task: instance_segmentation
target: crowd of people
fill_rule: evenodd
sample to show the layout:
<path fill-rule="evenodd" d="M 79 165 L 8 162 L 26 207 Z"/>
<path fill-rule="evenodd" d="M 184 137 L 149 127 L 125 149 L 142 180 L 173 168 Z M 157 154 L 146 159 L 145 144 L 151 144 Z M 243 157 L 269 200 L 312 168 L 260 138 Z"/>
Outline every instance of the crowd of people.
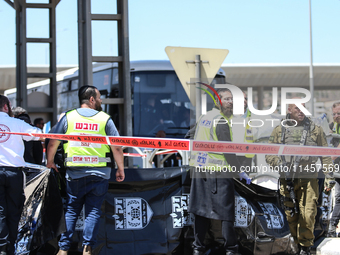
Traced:
<path fill-rule="evenodd" d="M 52 138 L 46 147 L 47 157 L 46 167 L 59 172 L 62 166 L 65 170 L 67 203 L 65 214 L 66 230 L 60 237 L 58 255 L 66 255 L 70 248 L 77 218 L 85 205 L 85 221 L 83 233 L 83 254 L 88 255 L 92 254 L 92 248 L 96 243 L 102 204 L 108 189 L 108 182 L 115 161 L 117 167 L 116 174 L 116 181 L 121 182 L 125 179 L 123 150 L 120 146 L 86 143 L 79 141 L 62 142 Z M 191 183 L 189 211 L 195 215 L 193 251 L 193 255 L 204 255 L 206 250 L 205 239 L 211 220 L 220 220 L 226 255 L 239 254 L 238 242 L 234 227 L 235 213 L 235 198 L 234 177 L 249 185 L 251 180 L 247 173 L 240 171 L 242 165 L 250 165 L 255 154 L 237 154 L 201 151 L 203 152 L 191 152 L 190 158 L 191 174 Z M 266 155 L 266 161 L 270 166 L 287 167 L 293 171 L 280 173 L 280 194 L 292 237 L 299 249 L 297 254 L 309 255 L 315 239 L 313 234 L 319 194 L 319 186 L 317 173 L 294 170 L 314 165 L 319 159 L 325 175 L 323 192 L 328 194 L 335 184 L 335 205 L 329 229 L 329 236 L 336 236 L 336 227 L 340 219 L 340 177 L 334 176 L 332 170 L 334 164 L 339 164 L 339 158 L 333 157 Z M 22 170 L 26 163 L 43 164 L 44 139 L 34 137 L 0 133 L 0 255 L 14 254 L 17 229 L 24 201 L 23 185 L 24 180 Z M 78 94 L 80 107 L 64 113 L 52 130 L 53 133 L 77 135 L 81 134 L 111 136 L 120 136 L 110 116 L 102 111 L 100 93 L 96 87 L 87 85 L 80 88 Z M 254 143 L 252 129 L 248 124 L 242 132 L 241 137 L 235 137 L 236 132 L 230 124 L 230 120 L 235 117 L 233 113 L 233 96 L 229 88 L 217 89 L 214 108 L 202 115 L 186 136 L 201 141 L 221 141 L 230 142 L 238 139 L 248 143 Z M 330 130 L 324 130 L 305 115 L 297 105 L 289 104 L 285 126 L 279 125 L 275 127 L 269 139 L 269 143 L 307 146 L 328 146 L 325 133 L 340 134 L 340 102 L 333 105 L 333 121 L 330 125 Z M 44 120 L 38 117 L 32 122 L 27 112 L 19 106 L 12 110 L 9 99 L 0 95 L 0 130 L 8 132 L 41 133 L 44 126 Z M 214 168 L 221 165 L 227 169 L 234 167 L 238 171 L 221 172 L 223 171 L 202 172 L 196 170 L 202 168 Z M 247 120 L 251 119 L 251 114 L 247 107 L 247 98 L 244 94 L 244 116 L 238 116 Z M 332 139 L 333 147 L 340 147 L 338 136 Z M 166 136 L 165 131 L 159 131 L 156 136 L 162 138 Z M 182 125 L 189 126 L 189 120 Z M 171 162 L 178 160 L 175 155 Z M 86 123 L 95 125 L 82 125 Z M 172 162 L 169 166 L 174 166 Z"/>

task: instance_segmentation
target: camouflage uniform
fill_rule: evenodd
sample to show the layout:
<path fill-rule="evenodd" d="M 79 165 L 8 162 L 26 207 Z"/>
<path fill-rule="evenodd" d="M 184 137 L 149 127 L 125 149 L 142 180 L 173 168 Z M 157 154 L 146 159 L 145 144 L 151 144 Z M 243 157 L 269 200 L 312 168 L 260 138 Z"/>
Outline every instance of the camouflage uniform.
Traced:
<path fill-rule="evenodd" d="M 314 231 L 315 217 L 317 213 L 317 205 L 319 194 L 318 180 L 317 179 L 318 175 L 317 171 L 311 172 L 313 165 L 316 169 L 315 163 L 319 157 L 302 156 L 296 175 L 299 178 L 294 178 L 294 192 L 299 210 L 298 214 L 294 213 L 291 217 L 291 212 L 294 205 L 287 189 L 285 178 L 280 178 L 280 193 L 284 198 L 285 211 L 290 230 L 295 242 L 299 245 L 306 247 L 312 246 L 314 242 Z M 328 146 L 326 138 L 322 128 L 316 125 L 310 120 L 311 124 L 307 136 L 305 146 Z M 284 144 L 289 144 L 300 145 L 301 137 L 304 126 L 302 125 L 295 127 L 289 127 L 285 128 Z M 279 124 L 273 131 L 269 140 L 269 143 L 281 144 L 282 127 Z M 267 155 L 266 158 L 267 163 L 273 167 L 278 166 L 283 163 L 282 162 L 281 156 L 273 155 Z M 333 169 L 332 161 L 330 157 L 320 157 L 321 161 L 321 164 L 326 164 L 328 168 Z M 291 156 L 285 156 L 286 162 L 291 162 Z M 329 169 L 322 169 L 327 173 Z"/>

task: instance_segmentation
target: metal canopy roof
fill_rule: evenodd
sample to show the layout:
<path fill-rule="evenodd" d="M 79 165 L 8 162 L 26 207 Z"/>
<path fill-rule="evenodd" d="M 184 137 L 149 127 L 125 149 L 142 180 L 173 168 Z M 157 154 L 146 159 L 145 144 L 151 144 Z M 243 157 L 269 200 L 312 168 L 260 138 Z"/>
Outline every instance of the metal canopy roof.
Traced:
<path fill-rule="evenodd" d="M 0 93 L 5 90 L 16 87 L 16 67 L 14 66 L 0 66 Z M 44 73 L 44 72 L 48 73 L 50 67 L 46 66 L 28 66 L 28 72 L 37 73 Z M 71 66 L 61 66 L 57 67 L 57 72 L 61 71 L 75 67 L 70 65 Z M 42 80 L 47 78 L 30 78 L 29 81 L 31 83 L 41 80 Z"/>
<path fill-rule="evenodd" d="M 270 89 L 272 87 L 300 87 L 309 88 L 309 64 L 224 64 L 222 67 L 226 74 L 226 81 L 239 87 L 258 87 L 262 86 L 266 89 Z M 340 86 L 340 64 L 314 64 L 314 87 L 319 90 L 338 89 Z"/>
<path fill-rule="evenodd" d="M 225 64 L 221 66 L 225 73 L 227 82 L 242 87 L 257 87 L 262 86 L 266 89 L 270 89 L 272 87 L 302 87 L 309 88 L 309 64 Z M 321 90 L 332 89 L 340 89 L 340 64 L 316 64 L 314 67 L 314 81 L 315 89 Z M 0 66 L 0 91 L 16 87 L 15 79 L 15 66 Z M 28 72 L 48 72 L 48 67 L 38 66 L 30 66 Z M 58 72 L 75 66 L 58 66 Z M 32 83 L 40 79 L 32 79 L 29 80 Z M 171 65 L 168 70 L 172 69 Z M 144 63 L 141 60 L 140 63 Z"/>

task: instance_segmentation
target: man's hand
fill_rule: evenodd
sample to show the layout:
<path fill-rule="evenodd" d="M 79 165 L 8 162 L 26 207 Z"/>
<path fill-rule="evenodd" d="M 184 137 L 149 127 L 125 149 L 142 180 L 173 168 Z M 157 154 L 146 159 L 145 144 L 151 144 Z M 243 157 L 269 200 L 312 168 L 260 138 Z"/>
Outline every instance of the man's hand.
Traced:
<path fill-rule="evenodd" d="M 59 172 L 57 168 L 57 167 L 54 162 L 48 163 L 50 162 L 47 162 L 46 167 L 48 168 L 52 168 L 57 172 Z"/>
<path fill-rule="evenodd" d="M 331 158 L 333 161 L 333 162 L 339 157 L 337 156 L 331 156 Z M 337 147 L 338 148 L 340 148 L 340 142 Z"/>
<path fill-rule="evenodd" d="M 339 157 L 337 156 L 331 156 L 331 158 L 333 161 L 333 162 Z"/>
<path fill-rule="evenodd" d="M 122 182 L 125 178 L 124 167 L 124 158 L 123 151 L 121 147 L 122 146 L 118 146 L 110 145 L 111 149 L 112 152 L 117 165 L 116 177 L 116 181 L 118 182 Z"/>
<path fill-rule="evenodd" d="M 122 182 L 125 178 L 125 174 L 124 169 L 117 169 L 116 174 L 116 181 L 118 182 Z"/>
<path fill-rule="evenodd" d="M 241 172 L 240 174 L 239 172 L 239 176 L 240 180 L 243 180 L 244 179 L 248 185 L 251 183 L 251 179 L 249 177 L 245 172 Z"/>
<path fill-rule="evenodd" d="M 60 143 L 60 141 L 58 140 L 51 139 L 49 143 L 48 142 L 47 153 L 47 162 L 46 167 L 51 168 L 52 168 L 57 172 L 59 172 L 56 165 L 55 166 L 54 160 L 55 154 Z"/>
<path fill-rule="evenodd" d="M 325 177 L 324 186 L 324 192 L 326 195 L 330 195 L 329 194 L 331 190 L 335 185 L 336 183 L 334 177 L 331 177 L 326 175 Z"/>

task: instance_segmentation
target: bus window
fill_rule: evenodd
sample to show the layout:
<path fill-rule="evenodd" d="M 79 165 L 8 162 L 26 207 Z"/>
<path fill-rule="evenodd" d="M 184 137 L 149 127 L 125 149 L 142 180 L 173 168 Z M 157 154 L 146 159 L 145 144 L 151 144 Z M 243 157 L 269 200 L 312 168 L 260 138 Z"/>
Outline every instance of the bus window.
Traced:
<path fill-rule="evenodd" d="M 77 90 L 79 86 L 79 80 L 77 79 L 73 80 L 71 82 L 70 90 L 72 91 L 73 90 Z"/>
<path fill-rule="evenodd" d="M 68 80 L 66 81 L 58 82 L 58 87 L 57 85 L 58 93 L 61 93 L 69 90 L 70 88 L 70 81 Z"/>
<path fill-rule="evenodd" d="M 115 85 L 119 83 L 118 73 L 118 69 L 116 68 L 111 69 L 113 70 L 112 73 L 112 85 Z"/>
<path fill-rule="evenodd" d="M 67 110 L 74 109 L 79 107 L 79 104 L 78 91 L 76 90 L 74 91 L 69 92 L 67 97 L 68 103 L 67 102 L 68 107 L 69 108 L 65 110 Z"/>
<path fill-rule="evenodd" d="M 57 105 L 58 103 L 58 114 L 62 113 L 63 112 L 80 107 L 79 106 L 78 91 L 79 81 L 78 79 L 74 79 L 72 80 L 65 80 L 61 82 L 63 83 L 57 83 L 59 88 L 57 89 L 62 90 L 59 95 Z"/>
<path fill-rule="evenodd" d="M 105 89 L 106 91 L 105 95 L 111 92 L 110 85 L 111 77 L 112 73 L 112 69 L 109 69 L 105 70 L 93 73 L 93 82 L 94 86 L 96 86 L 101 93 L 105 93 L 104 92 Z"/>
<path fill-rule="evenodd" d="M 132 108 L 133 118 L 133 128 L 135 136 L 143 136 L 154 137 L 159 130 L 162 130 L 166 132 L 167 137 L 179 138 L 183 138 L 184 132 L 180 126 L 182 117 L 179 113 L 181 108 L 189 102 L 188 96 L 187 96 L 174 71 L 146 71 L 144 72 L 137 72 L 133 74 L 131 78 L 133 91 L 133 104 Z"/>

